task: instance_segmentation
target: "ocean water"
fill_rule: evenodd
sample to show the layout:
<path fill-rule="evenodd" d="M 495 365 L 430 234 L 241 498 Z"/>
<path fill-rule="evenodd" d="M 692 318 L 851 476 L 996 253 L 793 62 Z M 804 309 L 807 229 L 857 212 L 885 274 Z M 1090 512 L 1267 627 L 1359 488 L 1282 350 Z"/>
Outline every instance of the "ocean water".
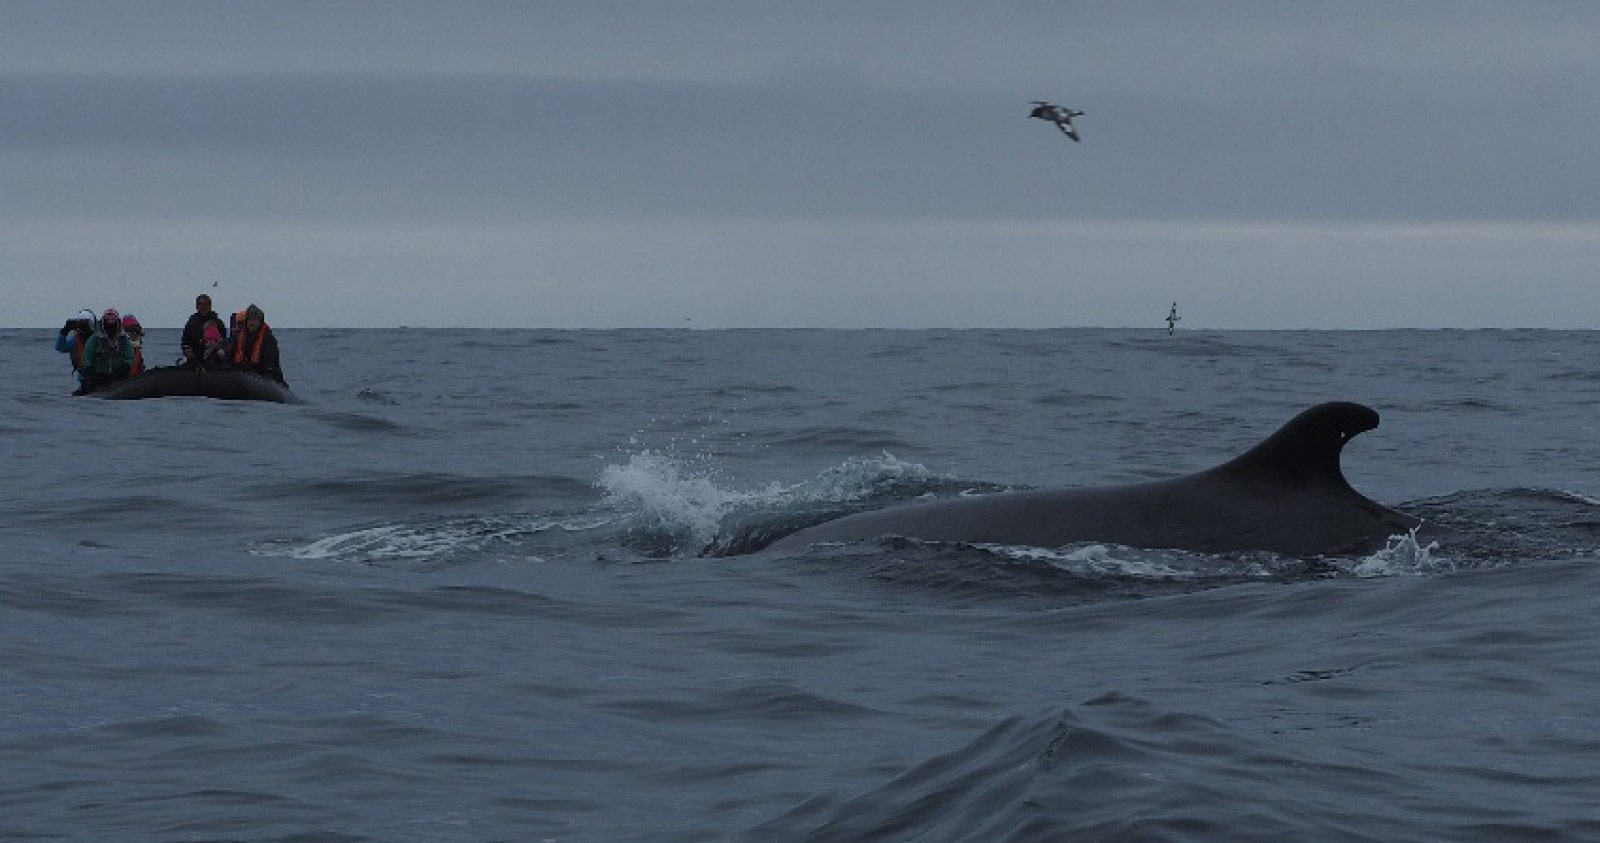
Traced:
<path fill-rule="evenodd" d="M 9 375 L 0 434 L 0 840 L 485 841 L 1600 840 L 1600 332 L 1518 332 L 810 331 L 281 331 L 285 371 L 304 404 L 77 400 L 50 331 L 0 330 L 0 359 Z M 1302 408 L 1337 398 L 1377 408 L 1383 423 L 1345 448 L 1345 474 L 1364 495 L 1457 530 L 1449 545 L 1422 545 L 1402 535 L 1371 557 L 1296 559 L 1257 553 L 1218 556 L 1093 545 L 1054 548 L 976 547 L 884 540 L 783 554 L 757 550 L 776 536 L 826 517 L 928 496 L 1150 480 L 1209 467 L 1248 448 Z M 176 332 L 154 331 L 152 346 L 176 349 Z"/>

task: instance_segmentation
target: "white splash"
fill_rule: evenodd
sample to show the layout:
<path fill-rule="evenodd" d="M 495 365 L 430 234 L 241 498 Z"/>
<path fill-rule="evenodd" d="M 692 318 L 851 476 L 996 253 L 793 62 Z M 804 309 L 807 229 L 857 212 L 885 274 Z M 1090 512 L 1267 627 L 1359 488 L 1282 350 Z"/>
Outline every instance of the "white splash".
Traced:
<path fill-rule="evenodd" d="M 490 543 L 546 531 L 558 525 L 546 520 L 535 521 L 508 519 L 471 518 L 437 523 L 383 525 L 330 536 L 301 546 L 285 548 L 265 548 L 255 551 L 263 555 L 275 555 L 301 559 L 355 559 L 365 561 L 426 561 L 461 552 L 471 553 L 481 550 Z"/>
<path fill-rule="evenodd" d="M 765 490 L 745 492 L 724 488 L 717 483 L 717 471 L 705 460 L 688 461 L 649 449 L 631 455 L 625 464 L 605 466 L 596 482 L 605 494 L 605 504 L 615 509 L 640 515 L 653 522 L 655 527 L 671 533 L 686 533 L 699 544 L 708 543 L 716 536 L 722 517 L 734 506 L 781 493 L 775 485 Z"/>
<path fill-rule="evenodd" d="M 812 502 L 846 502 L 858 500 L 871 494 L 877 487 L 889 482 L 936 480 L 935 475 L 922 465 L 903 461 L 884 451 L 879 458 L 850 458 L 840 465 L 827 470 L 814 479 L 783 490 L 782 495 L 785 500 Z"/>
<path fill-rule="evenodd" d="M 1351 574 L 1361 577 L 1420 575 L 1454 572 L 1459 568 L 1455 562 L 1437 553 L 1439 546 L 1437 542 L 1430 542 L 1424 546 L 1417 541 L 1417 527 L 1405 534 L 1390 536 L 1384 548 L 1363 559 L 1350 569 Z"/>
<path fill-rule="evenodd" d="M 928 479 L 932 474 L 922 466 L 902 461 L 886 453 L 880 458 L 848 460 L 813 479 L 788 487 L 776 481 L 754 489 L 731 488 L 708 458 L 687 458 L 648 449 L 631 454 L 626 463 L 609 465 L 602 470 L 596 484 L 605 493 L 604 506 L 625 516 L 643 517 L 656 530 L 686 536 L 699 546 L 715 540 L 723 520 L 733 510 L 779 508 L 798 503 L 845 502 L 864 498 L 885 482 Z"/>

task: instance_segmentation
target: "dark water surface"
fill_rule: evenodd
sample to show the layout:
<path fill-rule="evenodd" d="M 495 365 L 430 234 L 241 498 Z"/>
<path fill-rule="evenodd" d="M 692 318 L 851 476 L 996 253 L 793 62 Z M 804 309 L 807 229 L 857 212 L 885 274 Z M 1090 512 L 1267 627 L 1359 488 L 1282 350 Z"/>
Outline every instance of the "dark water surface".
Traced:
<path fill-rule="evenodd" d="M 77 399 L 49 331 L 0 331 L 0 361 L 11 374 L 0 428 L 0 839 L 105 841 L 1429 840 L 1600 840 L 1600 439 L 1600 334 L 1549 332 L 1220 333 L 1135 331 L 683 332 L 284 331 L 284 366 L 304 405 Z M 1384 420 L 1345 449 L 1345 474 L 1366 495 L 1459 531 L 1450 546 L 1422 547 L 1402 536 L 1371 558 L 1307 559 L 1106 548 L 977 548 L 890 540 L 786 554 L 706 555 L 764 541 L 822 517 L 924 496 L 1145 480 L 1206 468 L 1245 450 L 1305 406 L 1334 398 L 1371 404 Z"/>

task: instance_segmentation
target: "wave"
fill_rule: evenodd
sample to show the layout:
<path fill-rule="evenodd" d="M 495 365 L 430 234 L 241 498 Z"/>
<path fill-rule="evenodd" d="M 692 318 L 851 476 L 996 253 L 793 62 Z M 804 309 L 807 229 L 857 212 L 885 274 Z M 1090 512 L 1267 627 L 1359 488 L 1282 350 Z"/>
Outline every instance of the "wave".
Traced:
<path fill-rule="evenodd" d="M 1215 554 L 1169 549 L 1146 549 L 1095 543 L 1049 548 L 1005 545 L 928 542 L 898 537 L 886 537 L 866 542 L 816 545 L 786 559 L 817 571 L 908 592 L 930 595 L 946 601 L 1012 605 L 1019 608 L 1044 609 L 1111 600 L 1154 598 L 1247 583 L 1290 583 L 1310 580 L 1435 574 L 1457 570 L 1459 565 L 1432 545 L 1419 545 L 1413 536 L 1396 536 L 1385 549 L 1366 557 L 1293 557 L 1262 551 Z"/>
<path fill-rule="evenodd" d="M 1527 777 L 1480 776 L 1481 768 L 1464 758 L 1448 766 L 1355 742 L 1351 749 L 1330 749 L 1326 740 L 1294 740 L 1293 731 L 1323 732 L 1362 726 L 1362 720 L 1343 713 L 1285 712 L 1277 724 L 1224 720 L 1172 709 L 1127 693 L 1113 691 L 1060 710 L 1006 719 L 963 747 L 907 767 L 875 790 L 851 797 L 817 794 L 784 814 L 747 830 L 740 839 L 811 841 L 896 839 L 1019 841 L 1092 839 L 1273 841 L 1335 837 L 1354 839 L 1584 839 L 1594 828 L 1581 811 L 1530 810 L 1526 798 L 1479 800 L 1485 786 L 1516 790 L 1531 783 Z M 1316 686 L 1350 679 L 1345 673 L 1300 676 L 1281 693 L 1294 700 L 1316 693 Z M 1585 771 L 1538 779 L 1542 791 L 1571 795 L 1591 783 Z"/>
<path fill-rule="evenodd" d="M 324 411 L 319 410 L 312 413 L 314 417 L 324 422 L 330 427 L 358 434 L 379 433 L 402 435 L 415 435 L 415 433 L 402 424 L 386 419 L 360 413 Z M 363 396 L 374 394 L 369 390 L 363 390 Z M 361 400 L 373 401 L 372 397 L 365 397 Z M 385 403 L 383 399 L 374 403 Z"/>
<path fill-rule="evenodd" d="M 1520 487 L 1463 491 L 1413 502 L 1402 507 L 1408 513 L 1445 528 L 1455 534 L 1446 549 L 1459 557 L 1463 567 L 1493 567 L 1531 560 L 1600 556 L 1600 506 L 1585 496 L 1561 490 Z"/>
<path fill-rule="evenodd" d="M 744 838 L 807 841 L 911 839 L 1014 841 L 1093 839 L 1188 840 L 1201 839 L 1266 840 L 1300 839 L 1318 828 L 1372 827 L 1380 821 L 1363 815 L 1368 799 L 1404 785 L 1402 778 L 1382 771 L 1295 755 L 1285 747 L 1263 745 L 1219 720 L 1164 709 L 1146 700 L 1114 692 L 1059 711 L 1007 719 L 963 747 L 908 768 L 876 790 L 852 798 L 812 797 L 786 814 L 750 829 Z M 1240 794 L 1258 794 L 1251 804 L 1241 804 Z"/>
<path fill-rule="evenodd" d="M 333 535 L 307 543 L 275 543 L 253 550 L 255 554 L 313 560 L 335 560 L 376 565 L 405 564 L 433 569 L 455 563 L 474 561 L 491 547 L 563 528 L 581 529 L 593 525 L 543 517 L 502 516 L 444 519 L 418 523 L 379 525 Z"/>

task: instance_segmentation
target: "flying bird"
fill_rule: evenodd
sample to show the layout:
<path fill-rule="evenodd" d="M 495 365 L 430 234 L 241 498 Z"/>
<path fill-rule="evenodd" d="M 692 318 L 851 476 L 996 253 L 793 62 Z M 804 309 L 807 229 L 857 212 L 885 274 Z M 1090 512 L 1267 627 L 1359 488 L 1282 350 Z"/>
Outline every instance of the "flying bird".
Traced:
<path fill-rule="evenodd" d="M 1045 101 L 1032 101 L 1035 106 L 1028 117 L 1046 120 L 1055 124 L 1060 131 L 1075 142 L 1081 141 L 1071 121 L 1074 116 L 1082 116 L 1084 112 L 1067 108 Z"/>

